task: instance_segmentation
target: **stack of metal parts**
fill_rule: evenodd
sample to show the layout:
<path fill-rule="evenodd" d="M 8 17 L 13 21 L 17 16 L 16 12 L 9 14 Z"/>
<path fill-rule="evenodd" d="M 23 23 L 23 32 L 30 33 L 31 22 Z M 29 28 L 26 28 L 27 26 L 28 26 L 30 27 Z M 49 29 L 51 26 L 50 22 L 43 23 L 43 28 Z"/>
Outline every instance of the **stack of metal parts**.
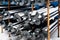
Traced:
<path fill-rule="evenodd" d="M 14 13 L 14 14 L 11 14 L 11 13 L 7 12 L 4 10 L 1 13 L 2 16 L 3 16 L 3 19 L 1 20 L 1 24 L 2 24 L 2 21 L 5 21 L 3 23 L 5 26 L 3 28 L 12 34 L 11 34 L 15 36 L 19 36 L 16 38 L 16 40 L 45 40 L 45 38 L 47 36 L 47 31 L 43 30 L 43 28 L 47 26 L 47 17 L 43 15 L 43 13 L 40 14 L 40 13 L 37 12 L 34 15 L 33 12 L 28 12 L 28 11 L 25 11 L 25 12 Z M 53 23 L 55 20 L 51 19 L 51 23 Z M 10 19 L 10 23 L 7 22 L 8 19 Z M 11 16 L 12 15 L 14 17 L 10 18 Z M 7 19 L 4 19 L 6 17 Z M 8 16 L 9 16 L 9 17 Z M 8 17 L 8 18 L 7 17 Z"/>

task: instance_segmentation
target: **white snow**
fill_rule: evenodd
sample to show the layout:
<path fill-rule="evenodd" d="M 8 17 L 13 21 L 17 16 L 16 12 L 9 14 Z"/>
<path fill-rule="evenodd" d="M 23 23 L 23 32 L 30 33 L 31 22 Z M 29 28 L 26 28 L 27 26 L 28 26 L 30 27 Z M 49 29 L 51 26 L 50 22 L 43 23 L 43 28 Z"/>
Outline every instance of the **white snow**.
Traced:
<path fill-rule="evenodd" d="M 9 40 L 8 34 L 7 31 L 4 30 L 3 33 L 0 33 L 0 40 Z"/>

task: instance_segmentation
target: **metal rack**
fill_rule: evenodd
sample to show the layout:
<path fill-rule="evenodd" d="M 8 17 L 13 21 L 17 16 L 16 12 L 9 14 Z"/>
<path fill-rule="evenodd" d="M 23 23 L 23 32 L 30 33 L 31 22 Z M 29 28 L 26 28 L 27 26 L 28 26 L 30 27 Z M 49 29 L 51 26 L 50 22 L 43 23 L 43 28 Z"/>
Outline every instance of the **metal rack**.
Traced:
<path fill-rule="evenodd" d="M 48 40 L 50 40 L 50 19 L 49 21 L 50 17 L 50 13 L 49 10 L 50 12 L 49 7 L 49 0 L 47 0 L 47 16 L 48 20 L 47 21 L 48 33 Z M 60 21 L 60 17 L 58 20 L 58 36 L 58 38 L 60 34 L 59 33 L 60 32 L 59 29 L 60 24 L 59 26 Z M 10 9 L 10 0 L 8 0 L 8 4 L 9 2 L 8 7 L 8 12 Z M 32 3 L 32 12 L 34 9 L 34 5 Z M 3 28 L 1 28 L 1 29 L 3 33 Z M 59 13 L 60 12 L 60 9 L 58 9 Z M 10 34 L 9 32 L 9 36 L 10 38 Z M 10 22 L 10 20 L 7 21 Z M 60 8 L 60 4 L 59 7 Z M 60 15 L 60 14 L 59 14 L 59 15 Z"/>

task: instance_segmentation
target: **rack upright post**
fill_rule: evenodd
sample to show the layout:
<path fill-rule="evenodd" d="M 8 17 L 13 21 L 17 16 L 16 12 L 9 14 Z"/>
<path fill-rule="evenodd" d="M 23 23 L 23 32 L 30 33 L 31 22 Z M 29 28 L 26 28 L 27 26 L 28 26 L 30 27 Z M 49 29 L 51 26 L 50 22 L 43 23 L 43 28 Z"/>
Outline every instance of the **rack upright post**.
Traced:
<path fill-rule="evenodd" d="M 58 0 L 58 37 L 60 37 L 60 0 Z"/>
<path fill-rule="evenodd" d="M 49 0 L 47 0 L 47 21 L 48 33 L 48 40 L 50 40 L 50 22 L 49 18 L 50 20 L 50 16 L 49 13 L 50 15 L 49 10 L 49 4 L 50 6 L 49 2 L 50 4 Z"/>

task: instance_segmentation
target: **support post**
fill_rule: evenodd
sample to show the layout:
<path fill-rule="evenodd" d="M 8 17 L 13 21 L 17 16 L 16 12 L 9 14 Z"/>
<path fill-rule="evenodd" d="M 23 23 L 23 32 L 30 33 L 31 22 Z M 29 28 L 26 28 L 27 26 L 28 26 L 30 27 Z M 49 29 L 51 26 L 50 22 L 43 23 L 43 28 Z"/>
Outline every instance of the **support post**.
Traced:
<path fill-rule="evenodd" d="M 8 10 L 10 10 L 10 0 L 8 0 Z"/>
<path fill-rule="evenodd" d="M 50 22 L 49 18 L 50 20 L 49 9 L 49 0 L 47 0 L 47 20 L 48 18 L 47 22 L 48 32 L 48 40 L 50 40 Z"/>
<path fill-rule="evenodd" d="M 34 0 L 31 0 L 32 3 L 31 7 L 32 5 L 32 12 L 34 9 Z"/>
<path fill-rule="evenodd" d="M 10 0 L 8 0 L 8 12 L 10 9 Z M 11 33 L 10 32 L 8 33 L 9 35 L 8 34 L 9 40 L 11 40 L 10 36 L 11 38 Z M 10 23 L 10 19 L 8 19 L 8 23 Z M 9 16 L 10 16 L 10 15 L 9 14 Z"/>
<path fill-rule="evenodd" d="M 34 4 L 32 4 L 32 12 L 34 9 Z"/>
<path fill-rule="evenodd" d="M 3 28 L 0 24 L 0 33 L 3 33 Z M 0 20 L 1 19 L 4 17 L 0 16 Z"/>
<path fill-rule="evenodd" d="M 60 37 L 60 0 L 58 0 L 58 4 L 59 2 L 58 7 L 58 37 Z"/>

